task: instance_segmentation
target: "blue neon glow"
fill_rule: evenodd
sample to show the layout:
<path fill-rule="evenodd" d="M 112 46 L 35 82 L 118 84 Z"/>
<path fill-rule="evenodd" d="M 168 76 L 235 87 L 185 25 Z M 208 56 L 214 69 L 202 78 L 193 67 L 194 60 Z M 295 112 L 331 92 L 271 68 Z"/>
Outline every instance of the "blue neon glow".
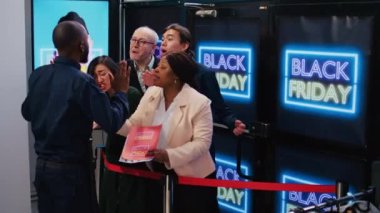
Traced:
<path fill-rule="evenodd" d="M 225 70 L 217 69 L 212 69 L 216 72 L 217 76 L 219 72 L 220 74 L 227 73 L 240 74 L 247 77 L 246 82 L 244 86 L 245 89 L 242 91 L 238 91 L 231 89 L 221 88 L 221 93 L 226 99 L 252 101 L 254 95 L 252 90 L 253 88 L 253 48 L 246 44 L 237 44 L 231 43 L 225 42 L 227 43 L 209 43 L 205 44 L 201 43 L 197 49 L 197 62 L 205 65 L 204 56 L 206 54 L 213 54 L 217 55 L 230 54 L 239 54 L 245 56 L 247 60 L 244 60 L 244 65 L 247 69 L 244 71 Z"/>
<path fill-rule="evenodd" d="M 359 109 L 358 104 L 359 106 L 358 94 L 360 94 L 360 71 L 361 63 L 359 51 L 345 50 L 333 50 L 325 48 L 323 49 L 319 48 L 304 50 L 307 48 L 291 48 L 287 48 L 285 48 L 283 62 L 283 90 L 281 94 L 283 94 L 283 103 L 287 106 L 293 106 L 294 109 L 302 109 L 310 111 L 313 109 L 313 111 L 326 112 L 341 112 L 338 114 L 349 114 L 353 115 L 358 114 Z M 290 97 L 289 90 L 289 82 L 293 81 L 302 82 L 302 86 L 317 82 L 318 85 L 329 84 L 338 88 L 344 88 L 344 86 L 350 87 L 350 94 L 346 94 L 347 96 L 346 103 L 339 104 L 312 100 L 301 100 L 294 97 Z M 340 61 L 345 60 L 349 72 L 348 79 L 331 79 L 332 75 L 325 73 L 324 80 L 322 76 L 316 77 L 311 77 L 307 80 L 305 76 L 291 76 L 292 67 L 290 63 L 291 59 L 297 59 L 297 57 L 302 58 L 303 60 L 308 62 L 313 61 L 318 64 L 322 61 L 329 65 L 334 64 L 333 60 Z M 302 69 L 306 69 L 305 65 Z M 333 97 L 338 98 L 338 95 Z"/>
<path fill-rule="evenodd" d="M 322 184 L 335 184 L 333 181 L 329 181 L 314 177 L 303 175 L 291 173 L 283 173 L 281 176 L 281 183 L 286 183 L 307 184 L 311 184 L 315 185 Z M 282 191 L 281 194 L 281 213 L 285 213 L 289 211 L 291 209 L 287 209 L 287 204 L 291 204 L 290 200 L 287 200 L 286 196 L 289 192 L 285 191 Z M 321 197 L 323 196 L 327 198 L 328 197 L 335 198 L 335 194 L 323 193 L 315 193 L 317 194 Z M 306 207 L 298 205 L 294 207 L 296 207 L 300 206 L 301 207 Z M 315 204 L 311 204 L 309 205 L 313 205 Z"/>
<path fill-rule="evenodd" d="M 250 206 L 248 202 L 249 202 L 250 193 L 248 190 L 244 190 L 244 200 L 242 203 L 241 207 L 239 207 L 228 202 L 218 199 L 218 204 L 223 208 L 225 208 L 234 212 L 238 212 L 245 213 L 250 212 L 249 210 Z M 231 169 L 236 170 L 236 163 L 237 162 L 228 160 L 226 157 L 217 157 L 215 158 L 217 170 L 219 166 L 226 167 Z M 241 166 L 241 171 L 246 175 L 248 175 L 249 170 L 247 165 L 246 167 L 246 165 L 242 163 Z M 246 181 L 248 180 L 243 180 Z"/>
<path fill-rule="evenodd" d="M 154 51 L 154 55 L 158 58 L 161 58 L 161 50 L 160 52 L 161 48 L 162 41 L 160 38 L 157 42 L 156 47 Z"/>

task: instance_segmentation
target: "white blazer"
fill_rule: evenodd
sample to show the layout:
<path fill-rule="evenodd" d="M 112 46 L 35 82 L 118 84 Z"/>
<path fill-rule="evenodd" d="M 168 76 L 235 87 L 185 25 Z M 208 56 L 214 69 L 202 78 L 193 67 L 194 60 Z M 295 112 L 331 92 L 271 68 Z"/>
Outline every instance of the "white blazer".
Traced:
<path fill-rule="evenodd" d="M 210 105 L 211 101 L 206 97 L 185 83 L 182 89 L 176 98 L 176 105 L 170 120 L 170 129 L 167 137 L 168 139 L 166 149 L 169 157 L 170 165 L 166 165 L 170 169 L 174 169 L 177 175 L 183 176 L 204 178 L 215 171 L 215 165 L 210 154 L 209 149 L 211 144 L 213 129 L 212 113 Z M 129 129 L 133 126 L 151 126 L 155 116 L 155 112 L 160 102 L 162 88 L 153 86 L 146 91 L 133 115 L 128 119 L 118 132 L 119 135 L 127 136 Z"/>

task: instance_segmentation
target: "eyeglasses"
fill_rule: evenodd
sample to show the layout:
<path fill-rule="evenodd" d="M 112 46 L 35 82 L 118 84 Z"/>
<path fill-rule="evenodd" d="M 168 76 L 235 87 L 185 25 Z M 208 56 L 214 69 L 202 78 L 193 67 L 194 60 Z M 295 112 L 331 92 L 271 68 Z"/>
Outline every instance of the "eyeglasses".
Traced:
<path fill-rule="evenodd" d="M 132 44 L 136 44 L 140 46 L 140 45 L 151 44 L 153 45 L 155 43 L 143 40 L 139 40 L 132 38 L 130 41 L 131 46 Z"/>

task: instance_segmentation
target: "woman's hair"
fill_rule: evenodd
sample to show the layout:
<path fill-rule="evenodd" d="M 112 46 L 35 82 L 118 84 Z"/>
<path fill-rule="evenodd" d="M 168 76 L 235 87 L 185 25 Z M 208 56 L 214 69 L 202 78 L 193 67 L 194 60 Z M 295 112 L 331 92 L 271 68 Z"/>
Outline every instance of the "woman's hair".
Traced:
<path fill-rule="evenodd" d="M 197 89 L 194 78 L 198 67 L 196 63 L 192 58 L 192 57 L 187 54 L 183 52 L 176 52 L 174 53 L 170 53 L 167 55 L 165 57 L 174 74 L 179 78 L 180 82 L 189 84 L 193 88 Z"/>
<path fill-rule="evenodd" d="M 99 56 L 95 58 L 90 62 L 88 67 L 87 72 L 89 74 L 93 77 L 95 76 L 95 69 L 97 65 L 102 64 L 106 66 L 111 72 L 114 76 L 119 72 L 119 67 L 114 61 L 111 57 L 102 55 L 104 56 Z"/>
<path fill-rule="evenodd" d="M 192 37 L 190 31 L 185 27 L 177 23 L 174 23 L 169 25 L 164 29 L 163 33 L 164 33 L 169 30 L 174 30 L 178 32 L 180 37 L 180 43 L 188 43 L 189 45 L 189 46 L 185 51 L 186 53 L 192 57 L 194 57 L 194 54 L 192 50 L 191 49 L 192 41 Z"/>
<path fill-rule="evenodd" d="M 89 34 L 86 24 L 82 17 L 79 16 L 79 14 L 73 11 L 68 12 L 65 16 L 63 16 L 59 19 L 58 24 L 64 21 L 74 21 L 79 23 L 86 29 L 87 33 L 88 34 Z"/>

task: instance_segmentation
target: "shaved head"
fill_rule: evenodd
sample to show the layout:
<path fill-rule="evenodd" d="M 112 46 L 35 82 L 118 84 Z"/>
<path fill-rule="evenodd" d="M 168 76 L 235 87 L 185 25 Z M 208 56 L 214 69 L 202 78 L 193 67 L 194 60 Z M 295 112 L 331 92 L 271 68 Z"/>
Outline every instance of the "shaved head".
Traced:
<path fill-rule="evenodd" d="M 57 25 L 54 29 L 53 34 L 53 42 L 55 47 L 58 51 L 60 55 L 69 57 L 78 60 L 83 63 L 87 62 L 88 52 L 87 31 L 82 25 L 77 22 L 73 21 L 63 21 Z"/>

